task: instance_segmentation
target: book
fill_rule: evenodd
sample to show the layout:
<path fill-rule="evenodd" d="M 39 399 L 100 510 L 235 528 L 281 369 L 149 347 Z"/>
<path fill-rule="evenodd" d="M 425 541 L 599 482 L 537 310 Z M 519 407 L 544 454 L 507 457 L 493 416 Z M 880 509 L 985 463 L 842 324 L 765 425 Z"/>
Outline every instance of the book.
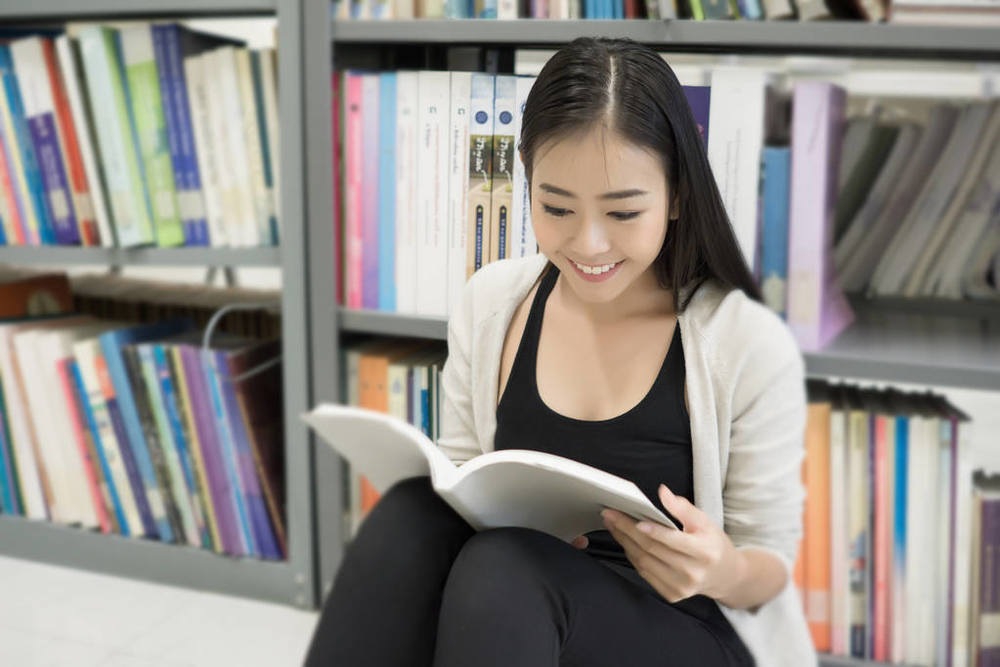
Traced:
<path fill-rule="evenodd" d="M 513 181 L 513 174 L 515 138 L 513 134 L 514 129 L 517 82 L 515 77 L 507 75 L 496 75 L 494 85 L 493 180 L 491 194 L 490 262 L 511 257 L 511 249 L 514 239 L 511 211 L 514 186 Z"/>
<path fill-rule="evenodd" d="M 447 222 L 448 205 L 450 73 L 440 71 L 419 71 L 418 76 L 418 154 L 420 162 L 417 174 L 417 279 L 416 314 L 429 316 L 447 316 L 448 257 Z"/>
<path fill-rule="evenodd" d="M 654 522 L 676 529 L 676 525 L 631 482 L 572 460 L 537 451 L 505 450 L 484 454 L 456 467 L 429 437 L 413 426 L 388 415 L 356 407 L 322 404 L 303 416 L 303 420 L 329 445 L 369 478 L 376 490 L 383 493 L 395 483 L 410 477 L 428 475 L 437 494 L 477 530 L 508 526 L 518 526 L 542 531 L 568 542 L 585 533 L 604 529 L 600 511 L 604 508 L 612 508 L 635 518 Z"/>
<path fill-rule="evenodd" d="M 447 237 L 448 241 L 448 259 L 447 310 L 450 314 L 458 306 L 466 279 L 467 218 L 469 189 L 469 120 L 472 72 L 451 72 L 451 89 L 449 139 L 449 204 Z"/>
<path fill-rule="evenodd" d="M 362 102 L 362 74 L 355 72 L 344 72 L 344 192 L 343 267 L 344 303 L 351 308 L 361 308 L 363 304 L 363 193 L 363 125 Z M 415 267 L 411 277 L 415 291 L 416 275 Z M 399 298 L 401 307 L 406 294 L 401 291 Z M 415 313 L 416 295 L 414 290 L 412 301 Z"/>
<path fill-rule="evenodd" d="M 763 157 L 763 175 L 761 261 L 761 291 L 766 305 L 782 317 L 786 316 L 787 293 L 790 158 L 791 152 L 788 147 L 765 147 Z"/>
<path fill-rule="evenodd" d="M 417 312 L 417 224 L 418 182 L 419 160 L 417 148 L 419 91 L 418 73 L 414 71 L 399 71 L 396 76 L 396 168 L 395 173 L 396 193 L 395 216 L 396 244 L 395 270 L 396 312 L 413 314 Z M 345 144 L 353 140 L 348 134 Z M 345 207 L 349 200 L 345 197 Z M 345 216 L 350 213 L 345 208 Z"/>
<path fill-rule="evenodd" d="M 379 308 L 380 247 L 379 192 L 379 166 L 380 74 L 361 74 L 361 138 L 364 148 L 361 158 L 361 272 L 361 307 L 374 310 Z"/>
<path fill-rule="evenodd" d="M 471 97 L 469 111 L 470 132 L 469 185 L 469 200 L 466 266 L 467 278 L 489 261 L 490 254 L 491 202 L 490 197 L 493 185 L 493 117 L 494 75 L 474 73 L 471 82 Z"/>
<path fill-rule="evenodd" d="M 379 310 L 394 311 L 396 307 L 395 259 L 396 221 L 396 193 L 395 170 L 396 166 L 397 76 L 395 72 L 383 72 L 378 75 L 379 88 L 378 93 L 378 171 L 377 190 L 378 194 L 377 249 L 377 306 Z"/>
<path fill-rule="evenodd" d="M 512 247 L 510 257 L 521 257 L 537 254 L 537 242 L 531 220 L 530 194 L 526 177 L 524 164 L 520 156 L 520 139 L 525 103 L 536 78 L 532 76 L 517 76 L 515 106 L 515 124 L 513 135 L 517 144 L 514 154 L 513 191 L 511 210 L 511 223 L 514 228 Z"/>

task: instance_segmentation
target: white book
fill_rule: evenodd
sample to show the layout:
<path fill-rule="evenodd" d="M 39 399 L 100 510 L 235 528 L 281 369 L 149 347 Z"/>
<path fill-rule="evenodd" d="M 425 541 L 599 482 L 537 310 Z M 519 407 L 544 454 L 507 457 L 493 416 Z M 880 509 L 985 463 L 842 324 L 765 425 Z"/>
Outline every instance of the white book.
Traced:
<path fill-rule="evenodd" d="M 451 72 L 451 98 L 449 136 L 449 174 L 448 251 L 448 315 L 452 313 L 460 301 L 466 279 L 467 225 L 469 170 L 469 113 L 471 93 L 471 72 Z"/>
<path fill-rule="evenodd" d="M 104 454 L 127 526 L 130 537 L 142 537 L 145 533 L 144 528 L 121 451 L 121 445 L 118 441 L 98 375 L 97 357 L 102 354 L 100 343 L 96 337 L 73 343 L 73 350 L 91 409 Z"/>
<path fill-rule="evenodd" d="M 754 270 L 756 255 L 758 219 L 758 200 L 761 153 L 763 145 L 766 75 L 764 71 L 740 67 L 720 67 L 712 72 L 711 92 L 712 100 L 709 119 L 710 129 L 708 148 L 708 158 L 738 242 L 748 266 Z"/>
<path fill-rule="evenodd" d="M 937 431 L 934 435 L 934 446 L 936 450 L 938 479 L 936 483 L 937 497 L 934 503 L 936 516 L 931 518 L 931 524 L 934 528 L 935 551 L 935 571 L 931 580 L 935 582 L 935 654 L 932 664 L 947 665 L 950 648 L 948 643 L 949 625 L 952 613 L 951 609 L 949 564 L 952 551 L 950 537 L 953 526 L 950 514 L 953 491 L 951 445 L 951 424 L 947 419 L 937 418 L 935 422 Z"/>
<path fill-rule="evenodd" d="M 891 194 L 866 233 L 857 232 L 863 237 L 854 244 L 855 252 L 846 254 L 842 264 L 838 263 L 837 268 L 842 287 L 849 292 L 862 291 L 869 283 L 880 258 L 917 198 L 938 160 L 952 133 L 960 111 L 954 106 L 938 105 L 933 108 L 929 119 L 921 135 L 920 141 L 899 180 L 895 183 Z"/>
<path fill-rule="evenodd" d="M 95 157 L 95 151 L 92 139 L 93 133 L 92 118 L 82 90 L 82 73 L 76 49 L 69 36 L 61 35 L 55 39 L 55 47 L 70 108 L 88 187 L 92 208 L 99 230 L 101 245 L 105 247 L 114 247 L 116 242 L 104 194 L 103 178 Z"/>
<path fill-rule="evenodd" d="M 417 315 L 447 316 L 448 258 L 447 235 L 448 189 L 448 158 L 450 87 L 450 73 L 439 71 L 420 71 L 419 76 L 417 197 Z"/>
<path fill-rule="evenodd" d="M 956 512 L 955 519 L 954 561 L 952 569 L 953 587 L 952 611 L 953 615 L 952 628 L 951 667 L 974 667 L 970 661 L 971 605 L 972 536 L 973 532 L 972 519 L 973 510 L 972 495 L 972 475 L 973 461 L 968 427 L 958 427 L 957 468 L 955 472 L 957 483 L 955 491 Z"/>
<path fill-rule="evenodd" d="M 913 524 L 918 533 L 918 541 L 920 552 L 920 568 L 918 572 L 924 584 L 925 594 L 918 598 L 914 611 L 916 616 L 915 629 L 917 640 L 917 664 L 933 664 L 936 650 L 937 628 L 935 624 L 937 607 L 934 591 L 927 591 L 927 582 L 938 583 L 941 576 L 937 567 L 938 537 L 934 529 L 938 524 L 931 521 L 915 519 Z M 918 510 L 923 510 L 925 518 L 931 518 L 942 508 L 935 505 L 938 501 L 937 488 L 940 459 L 937 446 L 938 421 L 926 416 L 922 421 L 922 428 L 919 435 L 920 459 L 919 485 L 908 492 L 909 497 L 918 499 Z"/>
<path fill-rule="evenodd" d="M 245 49 L 233 49 L 235 60 L 239 98 L 238 108 L 241 112 L 241 127 L 243 131 L 243 144 L 246 151 L 258 241 L 259 245 L 271 245 L 271 220 L 275 213 L 273 193 L 266 183 L 257 107 L 254 92 L 254 84 L 249 51 Z"/>
<path fill-rule="evenodd" d="M 878 110 L 873 113 L 847 119 L 843 136 L 841 150 L 841 161 L 838 171 L 838 198 L 842 194 L 843 189 L 857 165 L 871 139 L 878 122 Z"/>
<path fill-rule="evenodd" d="M 396 284 L 396 310 L 400 313 L 415 314 L 417 310 L 417 252 L 418 120 L 419 94 L 418 73 L 414 71 L 398 71 L 397 76 L 396 121 Z"/>
<path fill-rule="evenodd" d="M 497 14 L 496 18 L 502 20 L 514 20 L 519 18 L 518 13 L 518 0 L 497 0 Z"/>
<path fill-rule="evenodd" d="M 216 142 L 216 154 L 220 170 L 220 181 L 222 186 L 223 210 L 227 226 L 227 234 L 231 247 L 256 247 L 260 241 L 255 215 L 250 173 L 246 148 L 243 138 L 242 111 L 240 107 L 234 47 L 222 47 L 202 54 L 205 80 L 212 126 L 211 136 Z"/>
<path fill-rule="evenodd" d="M 267 48 L 259 51 L 260 60 L 265 122 L 266 122 L 269 153 L 270 157 L 272 182 L 272 200 L 279 232 L 278 236 L 280 244 L 281 235 L 280 186 L 280 131 L 278 110 L 277 91 L 276 54 L 274 49 Z"/>
<path fill-rule="evenodd" d="M 929 443 L 925 442 L 925 419 L 914 415 L 909 418 L 909 430 L 907 460 L 907 469 L 897 473 L 905 476 L 907 492 L 906 497 L 906 510 L 905 567 L 902 584 L 898 589 L 894 589 L 893 603 L 894 619 L 898 617 L 901 622 L 894 623 L 894 637 L 899 643 L 896 653 L 900 661 L 917 664 L 921 653 L 919 632 L 921 598 L 928 598 L 925 575 L 926 535 L 920 524 L 927 516 L 921 512 L 933 510 L 920 500 L 927 495 L 917 490 L 926 490 L 925 482 L 928 447 Z M 905 610 L 905 615 L 896 614 L 897 609 Z"/>
<path fill-rule="evenodd" d="M 17 361 L 14 345 L 14 335 L 22 325 L 16 324 L 0 324 L 0 375 L 8 419 L 13 458 L 18 471 L 18 479 L 22 496 L 24 514 L 28 519 L 45 520 L 48 514 L 39 467 L 44 465 L 36 437 L 24 386 L 23 377 Z"/>
<path fill-rule="evenodd" d="M 204 196 L 205 212 L 209 230 L 210 243 L 214 247 L 224 247 L 229 245 L 228 228 L 224 214 L 221 169 L 217 148 L 218 143 L 215 139 L 207 87 L 209 83 L 206 79 L 204 71 L 207 60 L 199 55 L 184 57 L 184 69 L 188 92 L 188 102 L 194 138 L 196 158 Z"/>
<path fill-rule="evenodd" d="M 515 116 L 514 134 L 516 145 L 513 177 L 514 181 L 513 198 L 511 210 L 511 223 L 514 227 L 514 241 L 510 252 L 510 257 L 521 257 L 537 254 L 537 243 L 531 222 L 530 200 L 524 164 L 520 157 L 520 138 L 525 104 L 536 77 L 530 76 L 519 76 L 516 83 Z"/>
<path fill-rule="evenodd" d="M 631 482 L 578 462 L 543 452 L 523 450 L 502 450 L 480 455 L 457 467 L 426 435 L 411 425 L 382 413 L 339 405 L 323 404 L 302 417 L 308 425 L 357 470 L 363 473 L 381 494 L 397 482 L 410 477 L 428 475 L 437 494 L 477 530 L 510 526 L 524 527 L 542 531 L 568 542 L 580 535 L 604 528 L 600 513 L 603 508 L 612 508 L 635 518 L 651 521 L 676 529 L 676 525 Z"/>
<path fill-rule="evenodd" d="M 963 174 L 947 207 L 934 224 L 928 240 L 918 254 L 902 290 L 904 296 L 914 297 L 927 292 L 924 287 L 931 269 L 935 262 L 939 261 L 942 250 L 950 244 L 956 231 L 955 223 L 965 208 L 974 189 L 1000 135 L 1000 105 L 995 105 L 993 111 L 973 152 L 967 157 L 967 161 L 963 166 Z"/>
<path fill-rule="evenodd" d="M 965 165 L 992 114 L 991 104 L 983 103 L 970 105 L 963 113 L 944 151 L 915 203 L 884 253 L 872 278 L 870 290 L 873 294 L 882 295 L 898 294 L 902 289 L 906 278 L 917 257 L 950 201 L 964 173 Z"/>

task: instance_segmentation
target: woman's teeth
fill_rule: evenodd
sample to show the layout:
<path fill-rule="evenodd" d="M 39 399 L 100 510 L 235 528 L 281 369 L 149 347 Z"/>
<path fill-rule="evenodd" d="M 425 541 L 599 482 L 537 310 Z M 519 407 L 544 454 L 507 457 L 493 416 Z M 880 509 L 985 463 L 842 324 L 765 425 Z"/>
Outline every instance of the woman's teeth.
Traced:
<path fill-rule="evenodd" d="M 610 264 L 595 266 L 589 266 L 573 262 L 577 268 L 579 268 L 583 273 L 597 275 L 607 272 L 616 266 L 619 262 Z"/>

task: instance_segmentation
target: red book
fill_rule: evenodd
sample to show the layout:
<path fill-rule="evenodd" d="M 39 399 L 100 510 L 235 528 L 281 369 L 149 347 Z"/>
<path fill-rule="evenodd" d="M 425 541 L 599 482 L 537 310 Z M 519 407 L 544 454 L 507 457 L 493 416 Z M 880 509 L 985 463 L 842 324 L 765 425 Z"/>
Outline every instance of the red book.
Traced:
<path fill-rule="evenodd" d="M 82 244 L 86 246 L 95 246 L 100 244 L 99 234 L 83 165 L 82 157 L 61 74 L 57 66 L 52 40 L 42 39 L 41 44 L 52 92 L 56 115 L 56 125 L 61 149 L 66 161 L 67 173 Z"/>
<path fill-rule="evenodd" d="M 363 172 L 362 107 L 362 75 L 346 71 L 344 85 L 346 89 L 344 153 L 345 185 L 344 190 L 344 251 L 343 260 L 345 299 L 347 307 L 362 308 L 362 212 L 363 190 L 362 184 Z"/>
<path fill-rule="evenodd" d="M 4 229 L 8 245 L 26 245 L 26 230 L 24 221 L 21 213 L 13 179 L 12 167 L 7 154 L 8 147 L 3 136 L 0 140 L 0 203 L 0 209 L 4 218 Z"/>
<path fill-rule="evenodd" d="M 886 482 L 888 478 L 887 445 L 889 416 L 880 414 L 876 418 L 875 426 L 874 489 L 874 541 L 873 546 L 874 580 L 873 658 L 876 662 L 888 660 L 890 617 L 889 619 L 890 573 L 889 551 L 891 535 L 891 527 L 888 514 L 888 507 L 891 497 Z"/>
<path fill-rule="evenodd" d="M 341 94 L 341 75 L 335 71 L 332 75 L 332 113 L 333 135 L 333 181 L 334 203 L 333 208 L 334 244 L 333 250 L 335 261 L 335 289 L 335 299 L 338 304 L 344 305 L 343 280 L 343 273 L 336 262 L 343 262 L 342 249 L 342 173 L 343 145 L 341 133 Z"/>

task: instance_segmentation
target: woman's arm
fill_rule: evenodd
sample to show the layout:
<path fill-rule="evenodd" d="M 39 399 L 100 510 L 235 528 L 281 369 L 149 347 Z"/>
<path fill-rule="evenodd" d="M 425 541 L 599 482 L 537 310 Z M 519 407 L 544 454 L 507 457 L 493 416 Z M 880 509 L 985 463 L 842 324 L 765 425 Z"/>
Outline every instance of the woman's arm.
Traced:
<path fill-rule="evenodd" d="M 441 427 L 438 446 L 454 463 L 459 464 L 476 456 L 482 452 L 475 430 L 473 404 L 472 370 L 470 363 L 473 331 L 472 314 L 472 297 L 475 279 L 475 275 L 466 284 L 460 301 L 449 318 L 447 339 L 448 355 L 441 376 L 442 397 L 441 414 Z"/>

